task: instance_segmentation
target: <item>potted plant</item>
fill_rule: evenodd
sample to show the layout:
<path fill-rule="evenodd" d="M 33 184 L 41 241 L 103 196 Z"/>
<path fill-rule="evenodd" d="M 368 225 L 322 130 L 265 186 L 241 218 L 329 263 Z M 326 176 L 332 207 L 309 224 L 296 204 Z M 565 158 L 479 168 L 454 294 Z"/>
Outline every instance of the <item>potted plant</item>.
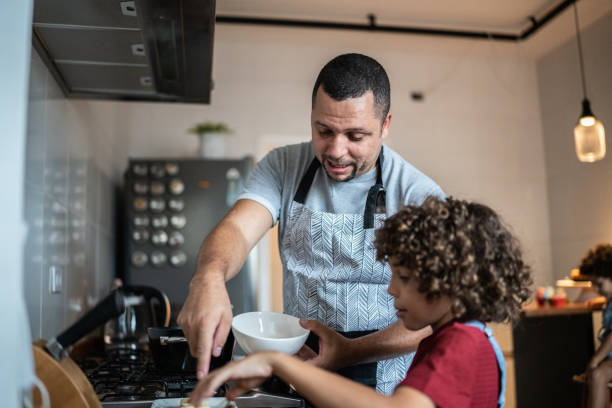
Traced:
<path fill-rule="evenodd" d="M 220 122 L 211 122 L 207 121 L 197 124 L 188 130 L 188 132 L 197 135 L 200 139 L 200 145 L 199 152 L 202 157 L 207 158 L 222 158 L 226 156 L 226 135 L 231 134 L 232 130 L 224 123 Z"/>

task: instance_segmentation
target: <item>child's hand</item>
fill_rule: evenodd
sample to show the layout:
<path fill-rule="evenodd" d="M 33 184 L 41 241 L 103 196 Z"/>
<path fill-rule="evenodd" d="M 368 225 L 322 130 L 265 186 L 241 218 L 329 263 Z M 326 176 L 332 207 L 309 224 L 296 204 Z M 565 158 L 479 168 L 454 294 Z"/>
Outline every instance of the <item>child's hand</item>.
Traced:
<path fill-rule="evenodd" d="M 226 398 L 233 399 L 245 393 L 261 384 L 266 378 L 272 375 L 272 362 L 274 358 L 274 352 L 263 352 L 250 355 L 239 361 L 233 361 L 213 371 L 201 380 L 197 384 L 190 396 L 189 403 L 198 406 L 206 397 L 211 397 L 220 386 L 229 381 L 237 381 L 237 384 L 226 392 Z"/>
<path fill-rule="evenodd" d="M 352 364 L 346 359 L 351 357 L 350 344 L 350 340 L 319 322 L 314 320 L 310 320 L 300 319 L 300 325 L 306 329 L 310 330 L 319 337 L 319 355 L 315 354 L 308 346 L 303 346 L 297 354 L 298 358 L 319 367 L 334 371 Z"/>
<path fill-rule="evenodd" d="M 598 353 L 595 353 L 595 354 L 591 359 L 588 364 L 587 369 L 587 373 L 588 373 L 595 369 L 600 364 L 603 359 L 599 356 L 598 357 Z"/>

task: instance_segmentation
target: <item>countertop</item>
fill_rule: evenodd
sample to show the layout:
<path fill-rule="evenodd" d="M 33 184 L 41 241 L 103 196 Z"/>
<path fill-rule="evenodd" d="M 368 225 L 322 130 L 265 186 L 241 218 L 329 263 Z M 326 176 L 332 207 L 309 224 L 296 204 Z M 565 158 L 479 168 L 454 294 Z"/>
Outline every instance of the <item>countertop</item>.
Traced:
<path fill-rule="evenodd" d="M 589 305 L 585 303 L 576 303 L 570 302 L 561 307 L 555 307 L 547 305 L 541 306 L 534 302 L 530 303 L 530 304 L 523 306 L 522 313 L 524 317 L 540 317 L 562 315 L 567 315 L 591 313 L 595 311 L 602 310 L 603 306 L 602 304 L 594 305 Z"/>

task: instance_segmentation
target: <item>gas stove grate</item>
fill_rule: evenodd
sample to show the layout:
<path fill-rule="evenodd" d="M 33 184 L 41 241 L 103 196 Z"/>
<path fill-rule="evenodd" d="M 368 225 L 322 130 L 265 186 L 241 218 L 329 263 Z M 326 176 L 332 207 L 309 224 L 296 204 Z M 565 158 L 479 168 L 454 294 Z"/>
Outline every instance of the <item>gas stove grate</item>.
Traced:
<path fill-rule="evenodd" d="M 197 384 L 195 373 L 174 373 L 162 372 L 155 367 L 150 352 L 136 349 L 116 349 L 104 353 L 87 355 L 77 362 L 91 383 L 102 405 L 111 408 L 134 408 L 149 407 L 154 400 L 165 398 L 184 398 L 188 396 Z M 253 391 L 235 400 L 238 406 L 251 407 L 262 407 L 295 408 L 307 406 L 305 401 L 289 386 L 276 377 L 272 377 L 260 386 L 261 390 Z M 216 391 L 215 397 L 224 397 L 229 385 L 225 384 Z"/>
<path fill-rule="evenodd" d="M 104 354 L 88 355 L 77 362 L 84 372 L 101 402 L 130 401 L 149 401 L 161 398 L 180 398 L 187 397 L 197 383 L 196 373 L 168 373 L 159 371 L 153 363 L 150 353 L 142 350 L 114 350 Z M 214 396 L 225 396 L 225 387 L 221 387 Z"/>

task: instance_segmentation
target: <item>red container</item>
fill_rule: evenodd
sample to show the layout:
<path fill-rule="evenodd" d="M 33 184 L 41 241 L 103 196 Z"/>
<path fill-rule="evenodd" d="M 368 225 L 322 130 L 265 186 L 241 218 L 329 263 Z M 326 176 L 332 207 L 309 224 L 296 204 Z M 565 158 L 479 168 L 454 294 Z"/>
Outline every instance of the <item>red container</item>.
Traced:
<path fill-rule="evenodd" d="M 567 302 L 567 297 L 552 297 L 550 300 L 552 306 L 555 307 L 564 307 Z"/>

